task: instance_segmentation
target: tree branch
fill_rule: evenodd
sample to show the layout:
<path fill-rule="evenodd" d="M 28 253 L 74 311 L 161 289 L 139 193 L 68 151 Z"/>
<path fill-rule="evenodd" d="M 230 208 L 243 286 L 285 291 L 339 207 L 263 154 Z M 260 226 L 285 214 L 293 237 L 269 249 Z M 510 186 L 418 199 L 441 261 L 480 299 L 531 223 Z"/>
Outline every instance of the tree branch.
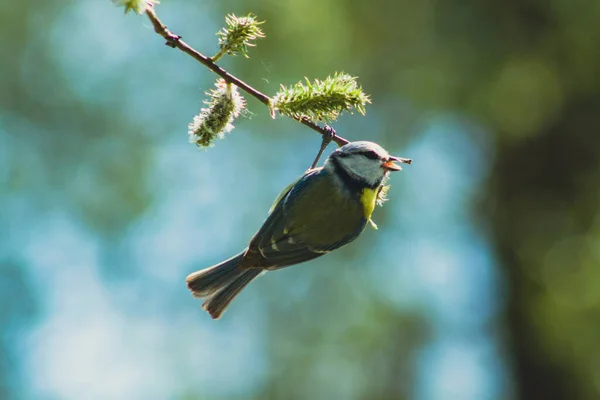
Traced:
<path fill-rule="evenodd" d="M 173 33 L 161 22 L 152 6 L 148 5 L 146 9 L 146 14 L 151 22 L 156 33 L 163 37 L 166 41 L 166 45 L 180 50 L 189 55 L 225 80 L 227 82 L 235 85 L 270 108 L 271 98 L 229 73 L 219 66 L 214 63 L 210 57 L 207 57 L 196 50 L 183 41 L 180 36 Z M 306 117 L 291 117 L 325 137 L 333 134 L 332 139 L 339 147 L 349 143 L 349 141 L 337 135 L 334 129 L 326 125 L 322 127 Z"/>

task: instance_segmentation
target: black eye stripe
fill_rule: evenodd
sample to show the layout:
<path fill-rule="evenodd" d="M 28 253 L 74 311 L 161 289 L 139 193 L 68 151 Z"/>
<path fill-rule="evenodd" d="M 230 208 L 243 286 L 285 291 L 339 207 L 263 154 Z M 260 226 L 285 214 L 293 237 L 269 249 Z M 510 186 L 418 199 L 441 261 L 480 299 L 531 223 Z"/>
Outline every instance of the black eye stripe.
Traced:
<path fill-rule="evenodd" d="M 361 154 L 365 155 L 364 156 L 372 160 L 376 160 L 380 158 L 378 154 L 376 152 L 372 151 L 368 151 Z"/>
<path fill-rule="evenodd" d="M 338 157 L 344 158 L 353 155 L 361 155 L 369 159 L 373 160 L 377 160 L 381 159 L 380 155 L 374 151 L 370 150 L 365 150 L 367 151 L 363 151 L 351 153 L 347 153 L 339 152 Z"/>

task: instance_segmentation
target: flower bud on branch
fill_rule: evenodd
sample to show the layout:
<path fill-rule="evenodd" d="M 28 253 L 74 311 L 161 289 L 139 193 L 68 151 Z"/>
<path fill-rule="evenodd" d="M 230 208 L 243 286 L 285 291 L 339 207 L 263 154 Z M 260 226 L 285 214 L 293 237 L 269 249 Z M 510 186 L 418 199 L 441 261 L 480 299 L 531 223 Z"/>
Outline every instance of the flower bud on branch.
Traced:
<path fill-rule="evenodd" d="M 152 6 L 154 4 L 159 4 L 159 1 L 155 0 L 112 0 L 117 6 L 121 6 L 125 8 L 126 15 L 129 11 L 133 11 L 139 15 L 143 14 L 146 10 L 148 6 Z"/>
<path fill-rule="evenodd" d="M 245 107 L 245 101 L 238 91 L 237 86 L 226 83 L 223 79 L 219 79 L 215 84 L 216 88 L 206 93 L 210 99 L 203 102 L 209 107 L 201 109 L 200 113 L 194 117 L 193 122 L 189 124 L 189 129 L 190 143 L 194 143 L 200 147 L 208 147 L 212 146 L 215 139 L 220 139 L 234 128 L 233 122 L 240 114 Z"/>
<path fill-rule="evenodd" d="M 323 82 L 317 79 L 311 83 L 307 78 L 305 83 L 299 82 L 290 87 L 281 86 L 280 90 L 271 100 L 271 111 L 273 116 L 276 110 L 283 114 L 296 118 L 304 117 L 314 120 L 328 122 L 336 120 L 343 111 L 352 112 L 353 108 L 364 116 L 366 104 L 371 102 L 369 96 L 364 93 L 354 77 L 344 73 L 336 73 L 332 76 L 328 76 Z"/>
<path fill-rule="evenodd" d="M 253 47 L 256 45 L 252 42 L 257 39 L 266 37 L 259 25 L 265 23 L 257 21 L 256 16 L 252 14 L 242 17 L 238 17 L 233 14 L 228 14 L 226 18 L 227 27 L 222 28 L 217 34 L 219 39 L 220 51 L 211 60 L 216 61 L 225 54 L 232 55 L 241 54 L 248 59 L 248 47 Z"/>

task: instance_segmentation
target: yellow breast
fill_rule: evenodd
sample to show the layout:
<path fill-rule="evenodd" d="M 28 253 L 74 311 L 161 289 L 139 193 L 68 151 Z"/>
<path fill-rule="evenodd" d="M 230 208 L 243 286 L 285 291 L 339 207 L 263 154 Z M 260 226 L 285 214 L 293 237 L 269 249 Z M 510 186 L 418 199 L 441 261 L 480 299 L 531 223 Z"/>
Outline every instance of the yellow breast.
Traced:
<path fill-rule="evenodd" d="M 377 191 L 369 188 L 364 188 L 361 194 L 361 202 L 363 206 L 364 214 L 366 219 L 369 220 L 374 209 L 376 204 L 377 196 Z"/>

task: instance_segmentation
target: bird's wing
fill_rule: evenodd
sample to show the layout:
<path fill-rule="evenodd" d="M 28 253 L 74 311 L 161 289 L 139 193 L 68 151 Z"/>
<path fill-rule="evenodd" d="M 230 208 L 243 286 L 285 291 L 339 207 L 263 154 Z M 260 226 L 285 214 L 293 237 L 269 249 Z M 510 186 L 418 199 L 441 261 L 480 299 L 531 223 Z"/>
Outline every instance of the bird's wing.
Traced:
<path fill-rule="evenodd" d="M 314 169 L 308 171 L 302 176 L 297 179 L 284 188 L 277 197 L 269 210 L 269 214 L 271 214 L 277 206 L 285 197 L 295 185 L 309 174 L 313 174 L 319 171 Z"/>
<path fill-rule="evenodd" d="M 309 171 L 282 191 L 269 211 L 269 215 L 259 230 L 251 240 L 247 253 L 241 265 L 245 267 L 257 267 L 268 268 L 276 266 L 286 266 L 310 260 L 325 253 L 311 251 L 305 242 L 291 232 L 284 204 L 290 200 L 289 195 L 295 189 L 304 187 L 307 183 L 310 184 L 312 180 L 316 179 L 320 169 L 315 169 Z"/>
<path fill-rule="evenodd" d="M 242 265 L 249 267 L 253 266 L 271 269 L 276 269 L 314 259 L 353 240 L 364 227 L 364 218 L 356 214 L 359 207 L 357 202 L 353 200 L 346 204 L 334 198 L 331 178 L 319 170 L 314 170 L 307 173 L 283 194 L 272 210 L 264 224 L 251 241 L 246 259 Z"/>

